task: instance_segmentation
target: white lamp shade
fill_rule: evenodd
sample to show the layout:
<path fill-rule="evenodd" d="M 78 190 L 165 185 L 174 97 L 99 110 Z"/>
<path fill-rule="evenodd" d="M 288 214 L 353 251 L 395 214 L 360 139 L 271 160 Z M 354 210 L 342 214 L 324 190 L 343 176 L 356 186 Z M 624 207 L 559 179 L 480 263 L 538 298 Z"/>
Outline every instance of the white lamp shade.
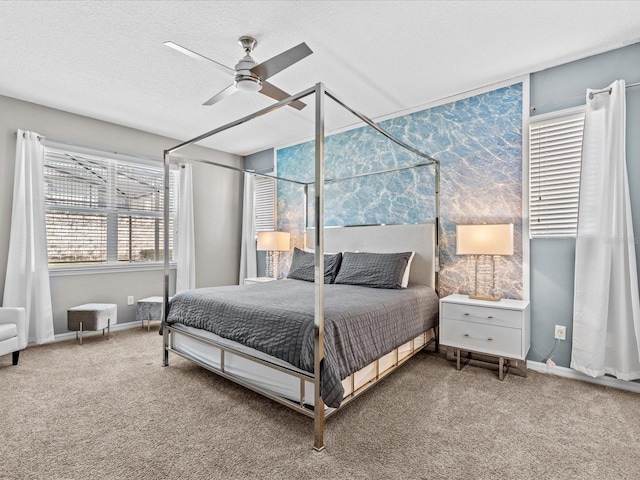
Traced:
<path fill-rule="evenodd" d="M 290 232 L 262 231 L 257 233 L 257 251 L 290 251 Z"/>
<path fill-rule="evenodd" d="M 461 255 L 513 255 L 513 224 L 491 224 L 487 225 L 456 225 L 456 254 Z"/>

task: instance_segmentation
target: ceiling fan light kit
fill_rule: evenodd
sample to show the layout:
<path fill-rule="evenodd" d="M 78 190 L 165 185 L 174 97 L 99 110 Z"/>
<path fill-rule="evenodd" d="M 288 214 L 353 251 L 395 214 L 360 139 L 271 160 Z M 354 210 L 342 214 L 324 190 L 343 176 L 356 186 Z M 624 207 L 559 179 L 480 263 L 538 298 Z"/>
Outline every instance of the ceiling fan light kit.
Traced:
<path fill-rule="evenodd" d="M 253 38 L 244 36 L 239 39 L 239 42 L 245 51 L 246 56 L 235 65 L 235 85 L 238 90 L 246 92 L 256 92 L 262 90 L 262 79 L 250 70 L 256 66 L 256 62 L 251 56 L 253 49 L 257 44 L 257 41 Z"/>
<path fill-rule="evenodd" d="M 259 92 L 262 88 L 262 83 L 259 77 L 255 77 L 250 75 L 236 75 L 235 81 L 235 85 L 238 90 L 248 92 Z"/>
<path fill-rule="evenodd" d="M 245 57 L 240 60 L 233 69 L 172 42 L 165 42 L 166 45 L 190 57 L 211 62 L 218 68 L 226 73 L 234 75 L 234 83 L 230 85 L 204 103 L 203 105 L 212 105 L 224 99 L 237 91 L 252 92 L 259 92 L 278 101 L 283 100 L 291 95 L 268 82 L 267 79 L 301 60 L 313 52 L 304 42 L 257 65 L 251 54 L 257 45 L 257 40 L 249 36 L 241 36 L 238 41 L 245 52 Z M 301 111 L 306 105 L 298 100 L 288 105 Z"/>

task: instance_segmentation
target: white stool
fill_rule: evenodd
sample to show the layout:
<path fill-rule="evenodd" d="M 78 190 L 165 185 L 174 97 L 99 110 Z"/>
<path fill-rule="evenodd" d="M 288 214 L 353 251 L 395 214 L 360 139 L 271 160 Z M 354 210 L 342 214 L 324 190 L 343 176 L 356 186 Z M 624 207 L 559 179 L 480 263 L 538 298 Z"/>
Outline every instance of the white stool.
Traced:
<path fill-rule="evenodd" d="M 96 331 L 102 329 L 104 334 L 105 328 L 107 331 L 107 341 L 110 337 L 110 326 L 117 323 L 117 304 L 105 304 L 91 303 L 73 307 L 68 309 L 68 330 L 72 331 L 76 331 L 76 340 L 79 334 L 79 344 L 82 344 L 82 332 L 88 330 L 92 330 Z"/>
<path fill-rule="evenodd" d="M 152 296 L 137 301 L 136 321 L 141 321 L 142 328 L 144 328 L 144 322 L 147 321 L 148 332 L 150 329 L 150 320 L 162 320 L 162 315 L 164 299 L 162 296 Z"/>

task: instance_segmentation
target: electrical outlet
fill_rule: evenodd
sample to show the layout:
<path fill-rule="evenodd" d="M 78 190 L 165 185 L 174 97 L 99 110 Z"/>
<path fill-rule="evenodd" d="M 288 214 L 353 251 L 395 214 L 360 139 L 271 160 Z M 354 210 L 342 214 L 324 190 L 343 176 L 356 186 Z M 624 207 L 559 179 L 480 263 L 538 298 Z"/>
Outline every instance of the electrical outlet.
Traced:
<path fill-rule="evenodd" d="M 555 325 L 555 333 L 554 335 L 555 339 L 564 340 L 566 339 L 566 326 Z"/>
<path fill-rule="evenodd" d="M 133 305 L 134 303 L 134 296 L 128 296 L 127 299 L 127 305 Z"/>

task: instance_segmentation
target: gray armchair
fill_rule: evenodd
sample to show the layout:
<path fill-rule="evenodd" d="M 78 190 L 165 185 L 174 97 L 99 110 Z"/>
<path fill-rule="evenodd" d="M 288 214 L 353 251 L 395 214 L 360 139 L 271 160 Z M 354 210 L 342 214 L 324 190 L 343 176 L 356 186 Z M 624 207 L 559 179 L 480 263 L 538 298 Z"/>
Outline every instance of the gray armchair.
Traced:
<path fill-rule="evenodd" d="M 0 356 L 12 353 L 12 361 L 13 365 L 17 365 L 20 351 L 27 347 L 27 329 L 25 315 L 25 309 L 21 307 L 0 307 Z"/>

